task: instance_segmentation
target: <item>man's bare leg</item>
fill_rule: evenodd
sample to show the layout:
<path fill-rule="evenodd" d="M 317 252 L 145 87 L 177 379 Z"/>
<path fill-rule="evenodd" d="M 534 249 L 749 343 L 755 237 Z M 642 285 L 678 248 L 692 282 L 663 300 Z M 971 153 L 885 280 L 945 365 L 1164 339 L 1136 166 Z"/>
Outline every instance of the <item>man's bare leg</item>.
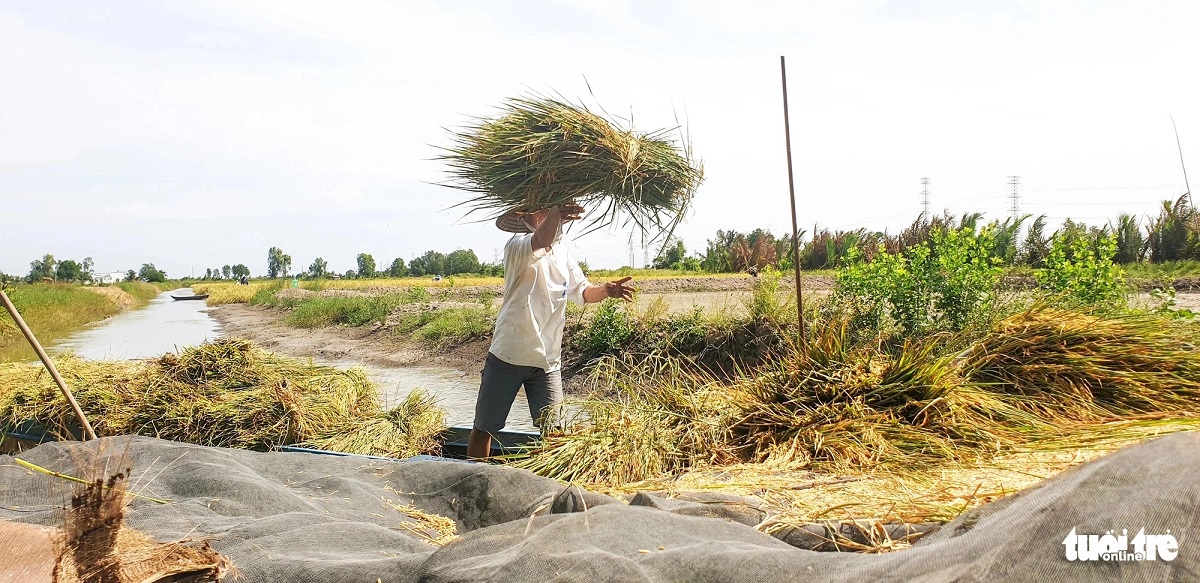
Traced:
<path fill-rule="evenodd" d="M 488 458 L 491 452 L 491 435 L 487 432 L 472 428 L 468 440 L 467 455 L 468 459 L 481 460 Z"/>

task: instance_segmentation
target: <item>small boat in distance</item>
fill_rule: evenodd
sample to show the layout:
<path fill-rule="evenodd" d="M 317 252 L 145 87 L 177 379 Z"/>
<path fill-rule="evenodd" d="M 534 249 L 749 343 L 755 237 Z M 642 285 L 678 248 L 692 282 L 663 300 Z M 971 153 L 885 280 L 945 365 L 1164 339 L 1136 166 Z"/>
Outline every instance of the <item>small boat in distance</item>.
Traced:
<path fill-rule="evenodd" d="M 201 295 L 180 296 L 172 295 L 173 300 L 183 301 L 186 300 L 205 300 L 208 296 L 208 294 L 199 294 Z"/>

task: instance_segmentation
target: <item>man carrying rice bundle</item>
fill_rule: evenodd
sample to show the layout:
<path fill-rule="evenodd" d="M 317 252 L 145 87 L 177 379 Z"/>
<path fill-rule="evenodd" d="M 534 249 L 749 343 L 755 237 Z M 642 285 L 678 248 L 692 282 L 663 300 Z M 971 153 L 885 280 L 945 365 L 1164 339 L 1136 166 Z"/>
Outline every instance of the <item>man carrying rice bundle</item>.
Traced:
<path fill-rule="evenodd" d="M 566 301 L 578 304 L 595 303 L 608 298 L 620 298 L 630 302 L 635 289 L 627 285 L 630 276 L 600 285 L 592 285 L 562 243 L 562 224 L 581 218 L 585 209 L 575 203 L 568 204 L 534 212 L 508 212 L 497 219 L 496 224 L 501 230 L 514 233 L 504 248 L 504 294 L 491 345 L 484 366 L 473 425 L 468 444 L 468 458 L 483 459 L 490 454 L 491 436 L 503 428 L 519 388 L 524 387 L 532 418 L 542 428 L 554 407 L 562 400 L 561 347 L 566 317 Z"/>
<path fill-rule="evenodd" d="M 591 285 L 561 243 L 562 224 L 582 218 L 584 203 L 596 210 L 583 229 L 588 232 L 618 223 L 631 223 L 652 239 L 669 236 L 682 219 L 703 176 L 702 165 L 691 156 L 690 146 L 678 145 L 667 136 L 674 130 L 640 133 L 613 123 L 579 105 L 537 95 L 506 100 L 496 118 L 478 118 L 463 130 L 453 134 L 454 144 L 440 157 L 449 164 L 450 186 L 475 194 L 461 205 L 476 211 L 498 212 L 497 227 L 516 234 L 505 246 L 505 286 L 504 299 L 485 366 L 468 451 L 470 458 L 485 458 L 490 451 L 490 435 L 502 429 L 518 389 L 524 385 L 534 419 L 543 427 L 545 413 L 562 399 L 560 353 L 567 301 L 594 303 L 610 297 L 631 300 L 633 288 L 626 286 L 629 277 L 602 285 Z"/>

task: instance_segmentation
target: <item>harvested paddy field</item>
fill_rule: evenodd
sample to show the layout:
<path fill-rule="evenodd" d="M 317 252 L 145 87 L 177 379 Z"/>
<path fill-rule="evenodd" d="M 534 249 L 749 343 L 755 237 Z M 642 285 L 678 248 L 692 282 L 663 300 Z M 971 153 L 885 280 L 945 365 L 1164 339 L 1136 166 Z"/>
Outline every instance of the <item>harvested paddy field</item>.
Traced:
<path fill-rule="evenodd" d="M 366 299 L 404 292 L 411 288 L 370 287 L 359 289 L 329 289 L 318 291 L 299 289 L 279 289 L 274 296 L 282 306 L 268 306 L 245 303 L 224 303 L 213 307 L 210 313 L 221 325 L 224 335 L 249 339 L 258 345 L 289 356 L 323 359 L 350 359 L 383 366 L 435 365 L 475 371 L 486 355 L 487 342 L 479 339 L 451 346 L 427 346 L 394 333 L 396 318 L 359 326 L 345 325 L 296 327 L 285 322 L 293 310 L 285 304 L 318 298 Z M 691 313 L 698 308 L 713 314 L 745 315 L 754 280 L 747 275 L 728 277 L 653 278 L 634 281 L 640 291 L 631 310 L 644 312 L 656 303 L 671 314 Z M 433 291 L 425 301 L 408 308 L 397 307 L 398 314 L 408 310 L 433 311 L 486 305 L 498 307 L 502 299 L 502 285 L 443 288 Z M 827 275 L 804 278 L 805 288 L 814 297 L 826 296 L 832 288 L 833 280 Z"/>
<path fill-rule="evenodd" d="M 666 282 L 631 306 L 608 303 L 570 314 L 566 352 L 586 355 L 587 365 L 575 369 L 574 408 L 533 447 L 497 460 L 504 468 L 478 465 L 420 475 L 443 484 L 482 484 L 492 479 L 527 485 L 530 495 L 451 488 L 456 499 L 505 511 L 488 518 L 415 489 L 389 499 L 421 545 L 445 546 L 448 552 L 473 553 L 478 527 L 512 523 L 514 540 L 561 539 L 553 524 L 581 526 L 589 534 L 572 543 L 640 557 L 700 545 L 741 545 L 923 556 L 922 546 L 958 540 L 941 525 L 970 530 L 1006 508 L 1020 509 L 1007 525 L 1061 553 L 1062 528 L 1083 506 L 1060 515 L 1037 500 L 1107 492 L 1087 477 L 1117 472 L 1105 480 L 1151 471 L 1166 481 L 1187 472 L 1176 463 L 1200 427 L 1200 355 L 1193 349 L 1200 334 L 1191 319 L 1163 311 L 1080 306 L 1053 296 L 1000 304 L 958 329 L 919 329 L 915 334 L 885 320 L 867 322 L 837 290 L 813 290 L 805 348 L 793 345 L 795 313 L 787 285 L 768 279 L 748 288 L 680 291 L 695 282 Z M 169 437 L 177 441 L 263 450 L 286 444 L 398 457 L 437 452 L 437 408 L 419 395 L 387 411 L 362 402 L 374 389 L 350 374 L 305 363 L 305 358 L 476 367 L 485 353 L 495 291 L 478 287 L 429 292 L 358 290 L 276 290 L 256 305 L 227 304 L 213 308 L 229 335 L 258 338 L 270 351 L 302 357 L 299 362 L 234 340 L 137 364 L 95 366 L 68 360 L 64 367 L 105 432 Z M 70 423 L 47 380 L 30 367 L 9 370 L 1 386 L 31 387 L 8 399 L 4 417 L 50 427 Z M 704 307 L 672 311 L 669 295 L 742 294 L 739 312 Z M 239 471 L 275 490 L 272 461 L 255 477 L 255 462 L 241 461 Z M 621 541 L 633 524 L 648 525 L 656 540 Z M 1145 499 L 1133 506 L 1093 509 L 1094 516 L 1151 508 Z M 378 526 L 379 510 L 354 519 Z M 1191 520 L 1191 508 L 1170 515 L 1170 520 Z M 369 479 L 355 473 L 355 497 Z M 760 566 L 742 564 L 736 573 L 757 573 Z M 160 445 L 143 443 L 147 460 Z M 321 485 L 340 493 L 345 481 Z M 985 535 L 999 541 L 1010 529 Z M 700 573 L 729 567 L 706 564 Z M 1130 451 L 1155 452 L 1150 460 Z M 379 466 L 373 475 L 396 471 Z"/>

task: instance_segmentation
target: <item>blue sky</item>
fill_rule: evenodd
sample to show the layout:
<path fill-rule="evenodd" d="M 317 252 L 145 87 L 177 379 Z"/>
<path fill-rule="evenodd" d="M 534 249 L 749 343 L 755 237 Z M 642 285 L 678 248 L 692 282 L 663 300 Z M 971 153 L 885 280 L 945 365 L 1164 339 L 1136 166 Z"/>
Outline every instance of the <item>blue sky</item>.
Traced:
<path fill-rule="evenodd" d="M 718 229 L 789 231 L 778 58 L 787 55 L 800 227 L 901 229 L 921 212 L 920 177 L 931 177 L 933 210 L 984 211 L 990 219 L 1007 216 L 1006 176 L 1021 175 L 1022 211 L 1099 224 L 1121 212 L 1148 213 L 1185 191 L 1169 115 L 1178 123 L 1186 160 L 1200 169 L 1200 116 L 1196 106 L 1199 9 L 1187 2 L 874 1 L 870 2 L 563 2 L 5 2 L 0 10 L 0 219 L 0 272 L 25 274 L 29 261 L 50 252 L 60 259 L 92 256 L 99 271 L 123 271 L 151 261 L 174 277 L 239 262 L 262 274 L 269 246 L 283 247 L 300 269 L 321 255 L 337 272 L 352 268 L 358 252 L 372 253 L 380 265 L 435 249 L 471 248 L 489 262 L 506 237 L 487 224 L 464 223 L 454 205 L 466 194 L 435 185 L 446 177 L 435 157 L 451 129 L 521 93 L 554 91 L 635 119 L 636 128 L 655 131 L 683 119 L 709 176 L 678 235 L 695 251 Z M 596 268 L 627 264 L 629 232 L 615 229 L 575 240 L 573 253 Z"/>

